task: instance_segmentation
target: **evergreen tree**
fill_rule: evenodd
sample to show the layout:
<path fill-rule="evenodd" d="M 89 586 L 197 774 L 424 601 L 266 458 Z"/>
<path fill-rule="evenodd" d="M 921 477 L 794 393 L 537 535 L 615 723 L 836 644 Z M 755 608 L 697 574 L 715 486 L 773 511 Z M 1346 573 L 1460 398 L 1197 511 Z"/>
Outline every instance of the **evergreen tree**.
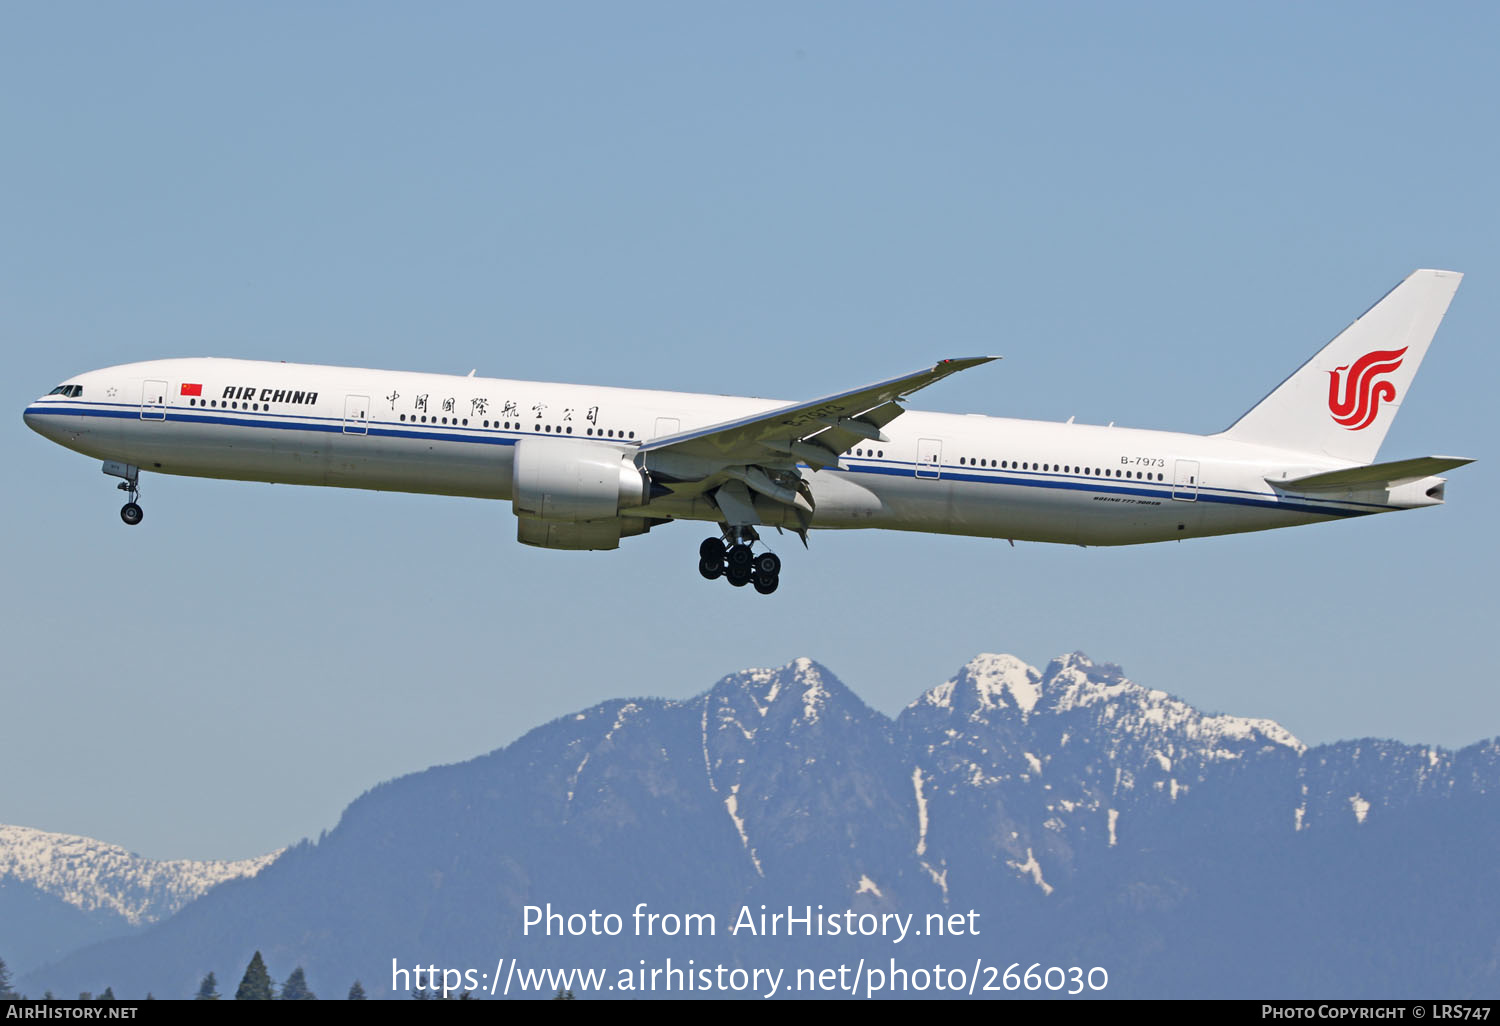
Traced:
<path fill-rule="evenodd" d="M 274 996 L 271 979 L 262 958 L 261 953 L 257 950 L 248 966 L 235 995 L 236 1000 L 272 1000 Z"/>
<path fill-rule="evenodd" d="M 359 980 L 355 980 L 347 995 L 347 1000 L 367 1000 L 366 994 Z"/>
<path fill-rule="evenodd" d="M 100 996 L 99 1000 L 104 1001 L 112 1001 L 116 1000 L 111 986 L 107 986 L 105 991 Z"/>
<path fill-rule="evenodd" d="M 284 1000 L 313 1000 L 317 997 L 307 986 L 303 967 L 297 966 L 282 987 L 280 998 Z"/>
<path fill-rule="evenodd" d="M 560 988 L 552 1000 L 575 1000 L 575 996 L 571 989 L 565 991 Z"/>
<path fill-rule="evenodd" d="M 0 958 L 0 999 L 16 999 L 18 996 L 11 986 L 11 978 L 10 973 L 3 959 L 4 958 Z"/>
<path fill-rule="evenodd" d="M 219 1000 L 221 996 L 217 990 L 217 984 L 215 975 L 211 970 L 204 978 L 196 995 L 195 1000 Z"/>

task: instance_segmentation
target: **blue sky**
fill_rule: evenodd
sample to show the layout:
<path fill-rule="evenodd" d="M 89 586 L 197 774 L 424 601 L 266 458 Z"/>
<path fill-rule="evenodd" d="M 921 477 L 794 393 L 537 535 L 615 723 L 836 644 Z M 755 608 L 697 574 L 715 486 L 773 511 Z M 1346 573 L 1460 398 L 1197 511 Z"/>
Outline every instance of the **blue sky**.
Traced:
<path fill-rule="evenodd" d="M 0 821 L 96 836 L 157 857 L 239 857 L 331 828 L 345 803 L 380 779 L 492 750 L 547 719 L 617 695 L 691 696 L 733 670 L 812 656 L 889 714 L 981 651 L 1010 651 L 1036 664 L 1077 648 L 1208 710 L 1275 718 L 1308 743 L 1371 735 L 1457 746 L 1500 733 L 1489 640 L 1496 621 L 1494 389 L 1497 367 L 1496 10 L 1492 5 L 1231 5 L 177 4 L 9 4 L 0 14 L 0 317 L 11 428 L 0 435 L 12 482 L 5 521 Z M 783 588 L 769 599 L 697 578 L 697 526 L 658 530 L 611 553 L 548 553 L 518 546 L 508 503 L 153 477 L 144 481 L 145 524 L 123 528 L 112 478 L 24 428 L 22 406 L 75 372 L 145 358 L 214 355 L 804 398 L 908 371 L 942 357 L 998 352 L 1006 358 L 922 392 L 918 408 L 1206 432 L 1223 428 L 1414 267 L 1450 267 L 1468 274 L 1381 457 L 1453 454 L 1481 461 L 1451 475 L 1448 507 L 1266 534 L 1124 549 L 1088 549 L 879 533 L 815 534 L 810 552 L 783 541 Z"/>

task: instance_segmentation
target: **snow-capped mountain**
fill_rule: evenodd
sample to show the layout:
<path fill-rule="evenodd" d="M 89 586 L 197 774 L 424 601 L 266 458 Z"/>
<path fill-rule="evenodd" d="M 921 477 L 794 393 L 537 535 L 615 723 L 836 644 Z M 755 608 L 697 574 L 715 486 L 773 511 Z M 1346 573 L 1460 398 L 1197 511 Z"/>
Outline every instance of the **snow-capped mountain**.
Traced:
<path fill-rule="evenodd" d="M 1039 670 L 1009 656 L 981 655 L 891 720 L 868 707 L 828 671 L 810 660 L 730 675 L 693 700 L 615 699 L 545 725 L 490 755 L 383 783 L 354 802 L 324 839 L 292 848 L 256 876 L 215 890 L 134 939 L 99 946 L 22 980 L 23 988 L 187 995 L 206 971 L 232 976 L 260 949 L 275 976 L 302 964 L 314 989 L 340 991 L 358 977 L 374 997 L 387 990 L 392 957 L 404 964 L 490 965 L 501 952 L 539 964 L 636 964 L 643 959 L 818 967 L 866 957 L 1068 964 L 1106 967 L 1112 996 L 1484 995 L 1500 985 L 1500 798 L 1500 741 L 1453 751 L 1369 739 L 1309 748 L 1275 722 L 1207 713 L 1075 652 Z M 985 931 L 969 937 L 909 937 L 896 952 L 886 939 L 787 937 L 756 944 L 726 934 L 648 939 L 524 934 L 522 907 L 549 903 L 570 910 L 707 912 L 726 925 L 740 908 L 803 906 L 915 915 L 975 911 Z"/>
<path fill-rule="evenodd" d="M 222 881 L 255 875 L 278 856 L 279 852 L 237 861 L 151 860 L 97 839 L 0 824 L 0 921 L 0 954 L 12 968 L 27 967 L 88 942 L 118 935 L 166 918 Z"/>
<path fill-rule="evenodd" d="M 132 925 L 157 922 L 225 880 L 254 875 L 275 859 L 280 851 L 238 861 L 149 860 L 119 846 L 80 836 L 46 832 L 20 826 L 0 825 L 0 877 L 10 877 L 29 884 L 85 912 L 110 912 Z"/>

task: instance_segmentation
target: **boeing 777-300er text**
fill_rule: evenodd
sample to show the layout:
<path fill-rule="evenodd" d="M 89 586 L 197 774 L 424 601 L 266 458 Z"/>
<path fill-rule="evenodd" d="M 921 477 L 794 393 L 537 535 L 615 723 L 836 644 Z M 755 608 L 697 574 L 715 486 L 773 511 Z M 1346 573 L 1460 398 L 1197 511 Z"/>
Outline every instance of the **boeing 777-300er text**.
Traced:
<path fill-rule="evenodd" d="M 364 369 L 210 358 L 170 359 L 111 367 L 74 376 L 25 408 L 25 424 L 61 445 L 103 461 L 103 473 L 123 478 L 125 524 L 140 523 L 139 472 L 509 499 L 522 543 L 555 549 L 606 549 L 676 519 L 719 525 L 697 550 L 701 575 L 770 593 L 777 588 L 781 563 L 775 552 L 754 548 L 766 526 L 806 535 L 813 528 L 878 528 L 1084 545 L 1119 545 L 1261 530 L 1443 503 L 1444 473 L 1471 460 L 1434 456 L 1376 464 L 1375 457 L 1462 277 L 1453 271 L 1415 271 L 1229 428 L 1211 436 L 905 410 L 907 395 L 994 358 L 948 359 L 914 373 L 803 402 Z"/>

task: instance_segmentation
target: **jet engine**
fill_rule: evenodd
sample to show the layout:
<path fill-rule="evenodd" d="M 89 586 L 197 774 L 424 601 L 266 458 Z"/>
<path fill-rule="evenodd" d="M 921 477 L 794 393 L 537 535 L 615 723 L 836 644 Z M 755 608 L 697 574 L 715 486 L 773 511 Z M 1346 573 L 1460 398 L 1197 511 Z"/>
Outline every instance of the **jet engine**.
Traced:
<path fill-rule="evenodd" d="M 633 464 L 632 454 L 607 444 L 589 440 L 564 438 L 525 438 L 516 443 L 513 468 L 512 504 L 518 520 L 518 540 L 524 544 L 557 549 L 615 549 L 621 537 L 645 533 L 653 522 L 645 518 L 619 516 L 620 509 L 644 505 L 650 493 L 649 476 Z"/>

